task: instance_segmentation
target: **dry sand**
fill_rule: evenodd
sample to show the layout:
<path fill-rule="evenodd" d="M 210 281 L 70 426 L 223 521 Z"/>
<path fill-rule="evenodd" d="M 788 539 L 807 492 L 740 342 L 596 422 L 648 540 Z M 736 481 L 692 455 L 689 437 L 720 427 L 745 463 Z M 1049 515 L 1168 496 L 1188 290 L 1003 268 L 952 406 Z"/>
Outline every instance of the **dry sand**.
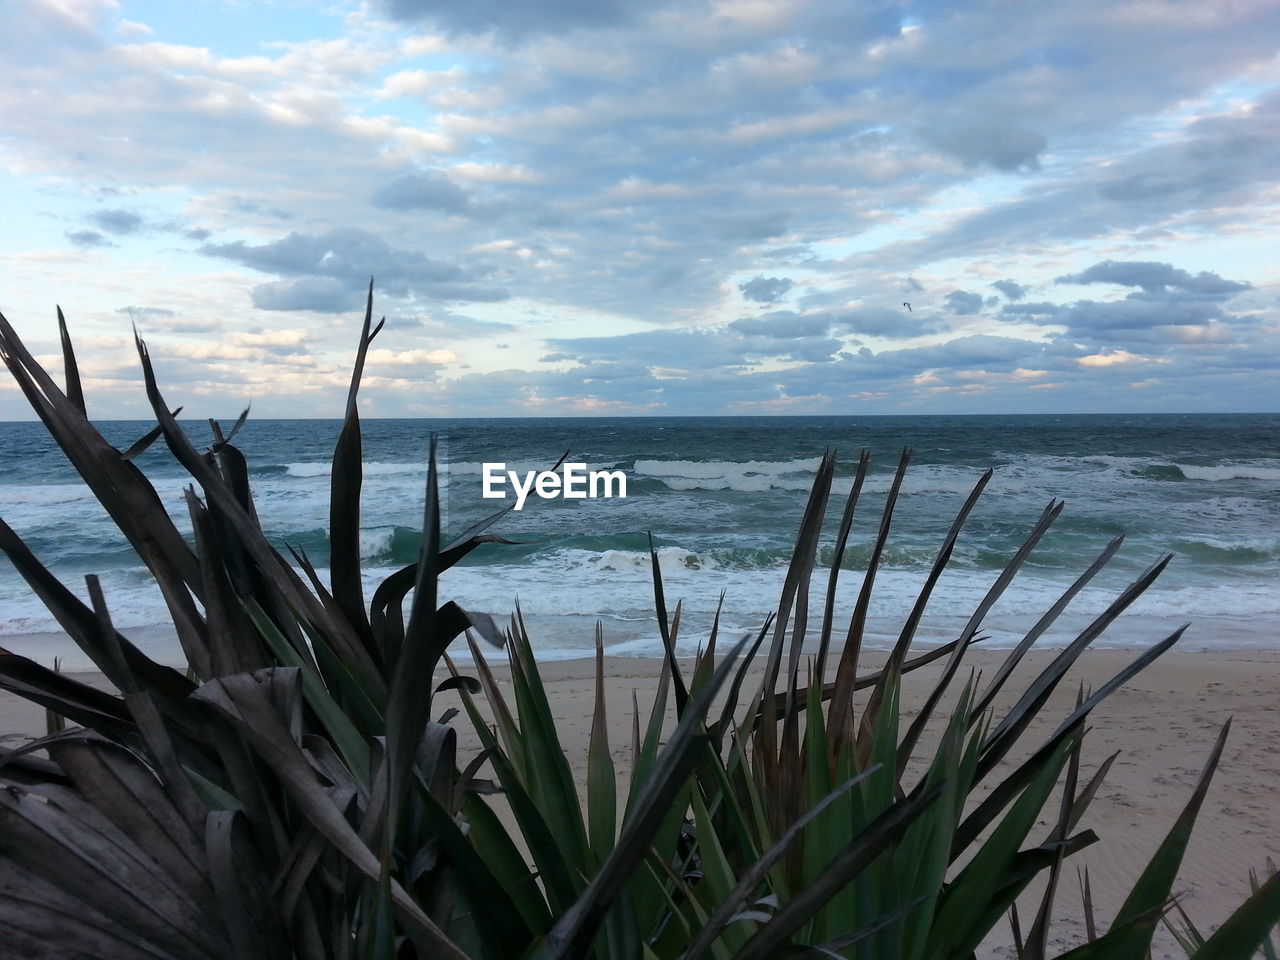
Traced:
<path fill-rule="evenodd" d="M 1211 929 L 1248 895 L 1248 870 L 1264 868 L 1268 856 L 1280 862 L 1280 652 L 1170 652 L 1095 709 L 1085 745 L 1085 777 L 1114 750 L 1122 751 L 1081 826 L 1094 829 L 1103 841 L 1071 859 L 1089 867 L 1095 905 L 1105 925 L 1187 800 L 1221 725 L 1231 716 L 1234 722 L 1223 758 L 1199 818 L 1176 889 L 1184 893 L 1183 906 L 1202 930 Z M 566 752 L 582 784 L 593 699 L 594 661 L 569 661 L 540 664 Z M 614 658 L 606 661 L 606 687 L 614 760 L 623 770 L 629 762 L 633 690 L 646 710 L 658 667 L 657 661 Z M 1096 689 L 1136 655 L 1133 651 L 1091 651 L 1077 663 L 1028 739 L 1046 736 L 1073 704 L 1078 682 Z M 1059 947 L 1079 942 L 1083 936 L 1078 886 L 1068 860 L 1053 933 Z M 0 691 L 0 733 L 37 733 L 43 730 L 43 711 Z M 932 665 L 907 679 L 902 707 L 914 715 L 941 666 Z M 989 677 L 1003 657 L 998 651 L 973 650 L 965 660 Z M 1054 654 L 1049 650 L 1030 655 L 1014 677 L 1027 679 Z M 1174 944 L 1162 934 L 1155 957 L 1182 957 Z M 982 950 L 985 957 L 1011 956 L 996 937 Z M 475 741 L 464 737 L 463 756 Z M 96 675 L 77 675 L 101 683 Z"/>

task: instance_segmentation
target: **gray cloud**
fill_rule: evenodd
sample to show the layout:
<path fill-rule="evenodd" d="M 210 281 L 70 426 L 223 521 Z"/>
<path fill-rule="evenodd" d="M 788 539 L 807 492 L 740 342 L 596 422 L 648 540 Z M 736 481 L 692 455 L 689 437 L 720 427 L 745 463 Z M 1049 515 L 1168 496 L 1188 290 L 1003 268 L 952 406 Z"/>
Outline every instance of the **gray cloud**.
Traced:
<path fill-rule="evenodd" d="M 647 367 L 615 361 L 586 362 L 572 372 L 584 383 L 612 382 L 624 380 L 631 380 L 647 377 L 649 372 Z"/>
<path fill-rule="evenodd" d="M 1183 344 L 1235 341 L 1243 328 L 1254 322 L 1251 316 L 1228 313 L 1222 303 L 1251 288 L 1251 284 L 1224 279 L 1215 273 L 1204 271 L 1194 274 L 1167 263 L 1144 261 L 1107 261 L 1099 262 L 1078 273 L 1057 277 L 1057 283 L 1089 284 L 1106 283 L 1139 288 L 1119 300 L 1099 301 L 1084 299 L 1064 304 L 1049 302 L 1019 302 L 1003 304 L 999 314 L 1003 318 L 1045 325 L 1061 325 L 1071 339 L 1099 348 L 1124 349 L 1130 347 L 1166 352 Z"/>
<path fill-rule="evenodd" d="M 1201 298 L 1218 300 L 1228 298 L 1249 288 L 1251 284 L 1225 280 L 1216 273 L 1202 271 L 1195 275 L 1166 263 L 1143 261 L 1116 261 L 1108 260 L 1097 263 L 1078 274 L 1059 276 L 1054 282 L 1078 284 L 1108 283 L 1141 288 L 1146 295 L 1163 294 L 1171 290 L 1178 290 Z"/>
<path fill-rule="evenodd" d="M 1254 219 L 1257 191 L 1275 183 L 1280 163 L 1280 92 L 1279 88 L 1262 95 L 1249 112 L 1234 111 L 1198 120 L 1172 141 L 1141 141 L 1118 159 L 1093 169 L 1076 169 L 1056 180 L 1041 180 L 1016 199 L 983 208 L 928 237 L 907 241 L 876 251 L 875 258 L 890 265 L 960 256 L 976 256 L 993 248 L 1006 249 L 1026 244 L 1055 244 L 1095 237 L 1118 230 L 1142 229 L 1157 236 L 1165 223 L 1177 223 L 1177 229 L 1221 230 Z"/>
<path fill-rule="evenodd" d="M 511 296 L 510 291 L 502 287 L 478 284 L 458 283 L 436 283 L 422 288 L 421 292 L 430 299 L 446 301 L 450 300 L 483 303 L 493 303 L 508 300 Z"/>
<path fill-rule="evenodd" d="M 127 235 L 137 232 L 143 224 L 143 218 L 135 213 L 121 209 L 95 211 L 88 215 L 88 219 L 106 232 L 118 235 Z"/>
<path fill-rule="evenodd" d="M 999 314 L 1004 318 L 1065 328 L 1066 336 L 1093 349 L 1139 349 L 1165 354 L 1193 343 L 1201 350 L 1208 344 L 1237 342 L 1256 321 L 1253 315 L 1231 313 L 1224 309 L 1224 301 L 1251 288 L 1248 283 L 1226 280 L 1211 272 L 1193 274 L 1165 263 L 1102 261 L 1077 274 L 1058 277 L 1058 283 L 1109 283 L 1140 288 L 1118 300 L 1100 301 L 1084 299 L 1065 304 L 1046 302 L 1005 303 Z"/>
<path fill-rule="evenodd" d="M 716 370 L 743 370 L 766 358 L 825 363 L 843 347 L 842 341 L 825 336 L 825 325 L 802 320 L 798 326 L 795 317 L 744 318 L 719 331 L 697 330 L 656 330 L 610 337 L 556 338 L 547 341 L 556 351 L 541 359 L 551 362 L 573 359 L 582 364 L 605 362 L 641 365 L 646 369 L 676 367 L 704 372 Z"/>
<path fill-rule="evenodd" d="M 254 247 L 241 241 L 201 247 L 201 253 L 232 260 L 257 270 L 288 278 L 301 278 L 295 283 L 266 284 L 254 289 L 254 303 L 267 310 L 316 309 L 339 291 L 349 293 L 362 289 L 373 276 L 379 289 L 394 296 L 424 295 L 438 298 L 492 302 L 504 299 L 510 294 L 500 287 L 475 285 L 459 265 L 426 257 L 422 252 L 393 247 L 369 232 L 351 228 L 340 228 L 314 235 L 292 233 L 281 239 Z"/>
<path fill-rule="evenodd" d="M 443 344 L 455 340 L 477 339 L 512 332 L 518 328 L 515 324 L 496 321 L 482 320 L 451 313 L 441 313 L 430 316 L 418 317 L 400 317 L 396 322 L 412 326 L 425 338 L 437 340 Z"/>
<path fill-rule="evenodd" d="M 1142 330 L 1155 327 L 1196 326 L 1223 319 L 1227 316 L 1218 305 L 1205 301 L 1178 299 L 1157 300 L 1130 296 L 1122 300 L 1107 302 L 1084 300 L 1056 308 L 1036 322 L 1063 324 L 1071 335 L 1097 334 L 1101 332 Z"/>
<path fill-rule="evenodd" d="M 1045 322 L 1054 322 L 1051 318 L 1057 317 L 1064 308 L 1061 304 L 1045 301 L 1022 302 L 1003 305 L 1000 312 L 1002 316 L 1034 321 L 1041 320 Z"/>
<path fill-rule="evenodd" d="M 144 306 L 124 306 L 126 307 L 117 308 L 115 312 L 119 314 L 149 318 L 170 318 L 176 316 L 176 312 L 167 308 Z"/>
<path fill-rule="evenodd" d="M 770 212 L 735 214 L 710 214 L 705 220 L 719 239 L 733 241 L 763 241 L 785 234 L 787 230 L 788 212 Z"/>
<path fill-rule="evenodd" d="M 927 129 L 922 132 L 923 139 L 969 166 L 988 165 L 1002 171 L 1038 170 L 1040 165 L 1039 156 L 1048 147 L 1047 139 L 1041 134 L 998 117 L 958 125 Z"/>
<path fill-rule="evenodd" d="M 761 303 L 775 303 L 782 299 L 794 285 L 793 281 L 788 278 L 766 277 L 761 275 L 739 285 L 739 289 L 745 299 Z"/>
<path fill-rule="evenodd" d="M 746 366 L 747 358 L 741 339 L 709 331 L 671 330 L 655 330 L 617 336 L 566 338 L 555 338 L 547 341 L 554 351 L 543 359 L 552 362 L 571 359 L 587 369 L 597 363 L 625 363 L 642 366 L 646 370 L 661 366 L 704 371 L 726 368 L 741 370 Z M 571 368 L 566 375 L 579 378 L 579 368 Z"/>
<path fill-rule="evenodd" d="M 997 290 L 1010 301 L 1020 301 L 1026 296 L 1027 288 L 1011 280 L 1007 280 L 994 281 L 990 286 Z"/>
<path fill-rule="evenodd" d="M 148 333 L 161 332 L 168 334 L 191 335 L 204 335 L 224 332 L 225 322 L 215 319 L 199 319 L 152 317 L 145 320 L 143 325 Z"/>
<path fill-rule="evenodd" d="M 830 331 L 831 317 L 826 314 L 801 315 L 791 311 L 775 311 L 758 316 L 741 318 L 730 323 L 729 328 L 745 335 L 790 339 L 805 337 L 826 337 Z"/>
<path fill-rule="evenodd" d="M 85 249 L 116 246 L 109 239 L 99 232 L 90 230 L 79 230 L 65 233 L 68 239 L 73 245 Z"/>
<path fill-rule="evenodd" d="M 747 358 L 772 357 L 781 359 L 823 364 L 834 362 L 836 356 L 845 346 L 843 342 L 834 338 L 805 337 L 782 342 L 774 338 L 749 338 L 744 345 L 744 351 Z"/>
<path fill-rule="evenodd" d="M 354 305 L 350 283 L 331 277 L 304 277 L 298 279 L 270 282 L 255 286 L 251 292 L 251 300 L 258 309 L 274 311 L 312 311 L 337 314 L 352 312 Z"/>
<path fill-rule="evenodd" d="M 937 331 L 941 328 L 937 321 L 924 312 L 908 311 L 903 307 L 895 308 L 872 306 L 832 311 L 832 320 L 836 329 L 841 332 L 884 337 L 908 337 Z"/>
<path fill-rule="evenodd" d="M 470 198 L 459 186 L 443 176 L 429 171 L 418 171 L 400 175 L 382 186 L 370 198 L 374 206 L 390 209 L 425 209 L 451 213 L 463 213 L 470 205 Z"/>
<path fill-rule="evenodd" d="M 954 314 L 961 316 L 978 314 L 983 305 L 983 298 L 980 294 L 959 290 L 954 290 L 945 297 L 947 309 Z"/>
<path fill-rule="evenodd" d="M 770 249 L 762 251 L 760 255 L 763 259 L 783 261 L 795 261 L 802 262 L 815 258 L 808 246 L 801 244 Z"/>
<path fill-rule="evenodd" d="M 459 274 L 456 266 L 427 260 L 421 253 L 395 249 L 373 234 L 355 228 L 337 228 L 321 234 L 311 235 L 291 233 L 282 239 L 255 246 L 240 241 L 204 246 L 200 251 L 208 255 L 232 260 L 261 271 L 288 276 L 319 275 L 355 280 L 373 275 L 380 266 L 398 276 L 408 272 L 423 273 L 429 280 L 452 280 Z"/>
<path fill-rule="evenodd" d="M 908 374 L 927 369 L 981 366 L 1001 370 L 1007 370 L 1023 364 L 1029 359 L 1041 356 L 1045 345 L 1041 342 L 982 334 L 962 337 L 937 345 L 886 351 L 877 355 L 880 365 L 904 374 Z"/>
<path fill-rule="evenodd" d="M 940 331 L 946 327 L 927 310 L 908 311 L 904 306 L 887 307 L 878 305 L 849 307 L 843 305 L 847 300 L 846 292 L 837 291 L 828 296 L 809 296 L 803 299 L 807 310 L 775 310 L 733 321 L 726 329 L 748 336 L 754 335 L 791 339 L 803 337 L 825 337 L 835 335 L 862 335 L 891 338 L 907 338 Z"/>
<path fill-rule="evenodd" d="M 562 32 L 585 27 L 615 26 L 628 22 L 628 6 L 620 0 L 524 0 L 516 4 L 501 0 L 375 0 L 375 5 L 393 19 L 403 21 L 428 21 L 449 32 L 464 34 L 494 32 L 506 38 Z"/>
<path fill-rule="evenodd" d="M 1233 111 L 1217 116 L 1206 116 L 1191 124 L 1184 139 L 1149 152 L 1151 162 L 1126 162 L 1107 170 L 1097 187 L 1099 195 L 1106 200 L 1143 210 L 1154 208 L 1169 210 L 1247 204 L 1247 195 L 1257 184 L 1274 182 L 1276 165 L 1280 160 L 1280 90 L 1273 88 L 1261 96 L 1248 112 Z"/>

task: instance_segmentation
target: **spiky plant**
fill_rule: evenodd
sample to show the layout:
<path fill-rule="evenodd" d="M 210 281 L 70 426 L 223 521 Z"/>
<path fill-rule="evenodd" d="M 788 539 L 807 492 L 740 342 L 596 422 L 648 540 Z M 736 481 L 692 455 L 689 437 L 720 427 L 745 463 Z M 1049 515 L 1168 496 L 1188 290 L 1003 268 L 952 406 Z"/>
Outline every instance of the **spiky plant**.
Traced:
<path fill-rule="evenodd" d="M 1063 508 L 1052 502 L 980 602 L 958 639 L 912 658 L 907 654 L 917 627 L 969 513 L 992 475 L 983 474 L 942 541 L 936 561 L 893 649 L 881 669 L 861 671 L 859 662 L 879 557 L 884 550 L 910 455 L 904 453 L 880 518 L 865 576 L 837 657 L 831 652 L 841 563 L 870 459 L 863 453 L 842 515 L 815 638 L 806 611 L 835 464 L 833 453 L 822 457 L 775 617 L 737 662 L 714 721 L 692 704 L 716 669 L 717 628 L 686 677 L 674 653 L 681 611 L 668 618 L 657 554 L 651 554 L 658 621 L 666 655 L 645 737 L 635 728 L 628 812 L 655 756 L 669 696 L 680 718 L 694 717 L 705 743 L 666 814 L 665 845 L 631 881 L 632 904 L 610 916 L 609 957 L 633 956 L 642 942 L 649 955 L 694 960 L 705 957 L 842 956 L 881 959 L 968 958 L 1010 910 L 1017 954 L 1026 958 L 1045 958 L 1063 862 L 1099 838 L 1080 825 L 1115 756 L 1082 781 L 1081 754 L 1085 721 L 1098 704 L 1175 644 L 1183 630 L 1162 639 L 1086 698 L 1082 693 L 1044 741 L 1020 744 L 1078 657 L 1159 575 L 1171 558 L 1163 557 L 1144 572 L 1019 692 L 1006 691 L 1020 661 L 1076 595 L 1114 556 L 1122 540 L 1114 539 L 1012 649 L 984 688 L 969 677 L 929 750 L 924 732 L 991 608 Z M 613 768 L 608 751 L 600 661 L 585 804 L 562 799 L 572 788 L 528 637 L 518 616 L 510 645 L 514 709 L 474 648 L 484 694 L 494 709 L 492 733 L 476 699 L 463 691 L 471 713 L 526 836 L 549 838 L 533 855 L 541 874 L 586 876 L 612 845 Z M 1104 934 L 1065 957 L 1147 958 L 1154 930 L 1172 902 L 1171 892 L 1193 824 L 1226 740 L 1229 722 L 1220 733 L 1189 803 Z M 1246 958 L 1279 915 L 1274 881 L 1222 927 Z M 946 665 L 911 724 L 904 724 L 898 701 L 904 674 L 945 657 Z M 1042 899 L 1024 936 L 1013 903 L 1037 876 L 1045 880 Z M 555 816 L 538 817 L 542 805 L 524 800 L 554 782 Z M 1037 841 L 1029 836 L 1046 810 L 1055 826 Z M 1016 764 L 1000 765 L 1021 744 L 1028 758 Z M 1001 694 L 1013 704 L 997 717 L 992 707 Z M 550 837 L 585 837 L 586 843 L 551 842 Z"/>
<path fill-rule="evenodd" d="M 1080 785 L 1082 723 L 1096 704 L 1176 642 L 1171 635 L 1074 708 L 1028 759 L 1007 771 L 999 766 L 1082 651 L 1161 571 L 1159 561 L 1048 666 L 997 721 L 990 708 L 1025 652 L 1119 546 L 1114 542 L 1028 633 L 986 688 L 965 684 L 919 778 L 905 774 L 985 615 L 1062 508 L 1052 503 L 954 642 L 914 659 L 907 652 L 931 591 L 989 474 L 965 503 L 885 668 L 859 673 L 863 628 L 907 459 L 900 465 L 842 646 L 834 646 L 836 585 L 868 461 L 863 455 L 841 521 L 812 659 L 807 604 L 836 459 L 822 458 L 775 619 L 720 658 L 715 635 L 687 675 L 675 656 L 680 607 L 668 617 L 656 555 L 652 565 L 665 668 L 644 733 L 635 719 L 632 769 L 620 819 L 599 675 L 585 798 L 578 797 L 524 625 L 517 613 L 507 630 L 438 596 L 438 575 L 492 537 L 493 516 L 446 546 L 441 543 L 434 447 L 429 451 L 420 559 L 386 579 L 366 602 L 359 563 L 360 429 L 356 398 L 374 327 L 371 288 L 332 470 L 330 583 L 301 552 L 284 558 L 262 534 L 243 457 L 232 442 L 245 417 L 202 451 L 181 428 L 161 393 L 144 342 L 136 343 L 157 427 L 124 452 L 112 447 L 90 423 L 67 326 L 60 315 L 65 388 L 53 380 L 0 315 L 0 354 L 30 404 L 157 580 L 187 661 L 187 673 L 153 662 L 114 627 L 97 579 L 87 578 L 88 605 L 58 581 L 0 519 L 0 547 L 116 690 L 102 692 L 9 652 L 0 652 L 0 684 L 75 725 L 0 756 L 0 918 L 10 950 L 31 957 L 196 958 L 577 958 L 966 957 L 1034 876 L 1048 876 L 1043 902 L 1019 952 L 1043 957 L 1061 863 L 1096 837 L 1078 826 L 1108 764 Z M 1188 807 L 1104 936 L 1068 956 L 1144 957 L 1222 743 L 1225 728 Z M 1280 914 L 1273 876 L 1195 956 L 1247 956 Z M 193 482 L 185 496 L 194 535 L 184 538 L 132 458 L 161 437 Z M 433 690 L 431 679 L 449 644 L 466 632 L 509 647 L 514 703 L 507 703 L 477 648 L 475 679 L 455 671 Z M 904 731 L 897 700 L 904 673 L 945 656 L 947 665 L 920 714 Z M 449 717 L 433 720 L 433 693 L 456 687 L 484 750 L 461 758 Z M 1038 842 L 1027 837 L 1058 790 L 1056 827 Z M 668 698 L 678 722 L 664 730 Z"/>

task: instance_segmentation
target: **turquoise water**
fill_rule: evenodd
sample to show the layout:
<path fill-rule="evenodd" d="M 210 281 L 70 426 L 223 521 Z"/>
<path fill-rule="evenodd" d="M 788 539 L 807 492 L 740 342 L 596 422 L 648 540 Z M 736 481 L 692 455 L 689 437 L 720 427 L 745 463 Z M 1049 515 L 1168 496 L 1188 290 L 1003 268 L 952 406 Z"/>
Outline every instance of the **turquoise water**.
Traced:
<path fill-rule="evenodd" d="M 1194 623 L 1186 642 L 1193 647 L 1280 646 L 1280 417 L 1273 415 L 1070 416 L 366 420 L 362 547 L 370 585 L 416 556 L 428 436 L 442 435 L 447 527 L 455 534 L 505 503 L 481 497 L 482 464 L 501 461 L 517 472 L 548 469 L 563 453 L 595 470 L 619 470 L 627 479 L 627 498 L 530 500 L 496 529 L 520 545 L 484 547 L 446 577 L 444 593 L 470 608 L 505 616 L 517 599 L 535 627 L 535 641 L 547 657 L 580 655 L 590 648 L 592 623 L 600 617 L 612 652 L 641 656 L 657 653 L 647 553 L 649 535 L 659 550 L 671 604 L 683 598 L 688 648 L 704 637 L 722 590 L 727 631 L 750 631 L 773 608 L 817 459 L 827 447 L 838 452 L 837 492 L 847 492 L 860 448 L 872 451 L 873 468 L 857 513 L 841 598 L 841 617 L 847 621 L 892 473 L 904 446 L 914 451 L 873 605 L 873 642 L 891 643 L 955 513 L 984 469 L 996 474 L 961 536 L 951 568 L 939 585 L 923 635 L 937 641 L 954 635 L 1051 498 L 1067 500 L 1065 512 L 985 623 L 990 645 L 1012 644 L 1115 534 L 1126 534 L 1125 547 L 1045 642 L 1064 642 L 1147 564 L 1169 551 L 1178 555 L 1159 583 L 1105 641 L 1119 646 L 1154 641 L 1182 622 Z M 0 423 L 0 512 L 48 565 L 74 585 L 87 573 L 99 573 L 119 624 L 144 629 L 164 622 L 163 602 L 141 566 L 37 423 Z M 250 461 L 260 516 L 276 542 L 302 547 L 322 566 L 327 553 L 328 458 L 340 424 L 335 421 L 250 421 L 236 440 Z M 7 563 L 0 559 L 0 644 L 41 656 L 55 648 L 43 635 L 57 626 Z M 159 446 L 139 461 L 181 519 L 183 475 Z M 113 442 L 128 444 L 149 425 L 117 422 L 100 425 Z M 827 561 L 841 506 L 829 510 Z M 207 425 L 191 424 L 193 437 L 208 438 Z"/>

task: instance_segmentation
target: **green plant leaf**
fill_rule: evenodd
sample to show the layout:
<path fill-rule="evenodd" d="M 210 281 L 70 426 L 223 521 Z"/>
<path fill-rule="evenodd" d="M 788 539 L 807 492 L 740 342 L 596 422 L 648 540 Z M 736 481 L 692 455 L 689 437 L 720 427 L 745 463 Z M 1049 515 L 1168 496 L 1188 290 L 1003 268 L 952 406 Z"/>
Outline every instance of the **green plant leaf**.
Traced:
<path fill-rule="evenodd" d="M 791 824 L 773 846 L 743 873 L 736 884 L 723 898 L 720 904 L 705 920 L 684 956 L 684 960 L 696 960 L 704 954 L 747 901 L 749 895 L 765 877 L 773 866 L 795 842 L 809 825 L 849 790 L 875 771 L 867 770 L 828 793 L 817 803 Z"/>
<path fill-rule="evenodd" d="M 613 847 L 617 823 L 617 803 L 615 771 L 609 746 L 607 731 L 607 715 L 604 688 L 604 661 L 602 627 L 596 623 L 596 663 L 595 698 L 589 742 L 587 773 L 588 832 L 591 849 L 597 861 L 603 861 Z"/>
<path fill-rule="evenodd" d="M 911 823 L 935 802 L 940 794 L 940 788 L 934 788 L 918 796 L 899 801 L 870 823 L 852 843 L 837 853 L 823 873 L 809 887 L 796 893 L 751 939 L 735 956 L 733 960 L 769 960 L 777 949 L 839 890 L 865 869 L 898 839 Z"/>
<path fill-rule="evenodd" d="M 369 346 L 385 324 L 385 317 L 373 328 L 373 280 L 369 285 L 366 309 L 352 370 L 343 424 L 333 454 L 330 488 L 330 573 L 334 598 L 338 607 L 358 634 L 372 640 L 371 630 L 365 610 L 361 577 L 359 536 L 360 526 L 360 501 L 362 485 L 362 446 L 358 402 L 358 394 Z"/>
<path fill-rule="evenodd" d="M 633 807 L 633 813 L 625 822 L 615 847 L 581 896 L 556 923 L 546 940 L 547 955 L 554 958 L 577 956 L 593 939 L 609 908 L 620 895 L 652 843 L 654 831 L 667 816 L 674 798 L 682 790 L 707 738 L 704 721 L 706 711 L 730 673 L 745 644 L 745 639 L 736 645 L 717 669 L 705 688 L 693 699 L 646 778 Z"/>
<path fill-rule="evenodd" d="M 1280 874 L 1273 874 L 1270 878 L 1255 890 L 1248 900 L 1233 912 L 1191 957 L 1191 960 L 1250 960 L 1261 947 L 1272 954 L 1275 948 L 1270 946 L 1268 939 L 1273 930 L 1280 926 Z"/>

